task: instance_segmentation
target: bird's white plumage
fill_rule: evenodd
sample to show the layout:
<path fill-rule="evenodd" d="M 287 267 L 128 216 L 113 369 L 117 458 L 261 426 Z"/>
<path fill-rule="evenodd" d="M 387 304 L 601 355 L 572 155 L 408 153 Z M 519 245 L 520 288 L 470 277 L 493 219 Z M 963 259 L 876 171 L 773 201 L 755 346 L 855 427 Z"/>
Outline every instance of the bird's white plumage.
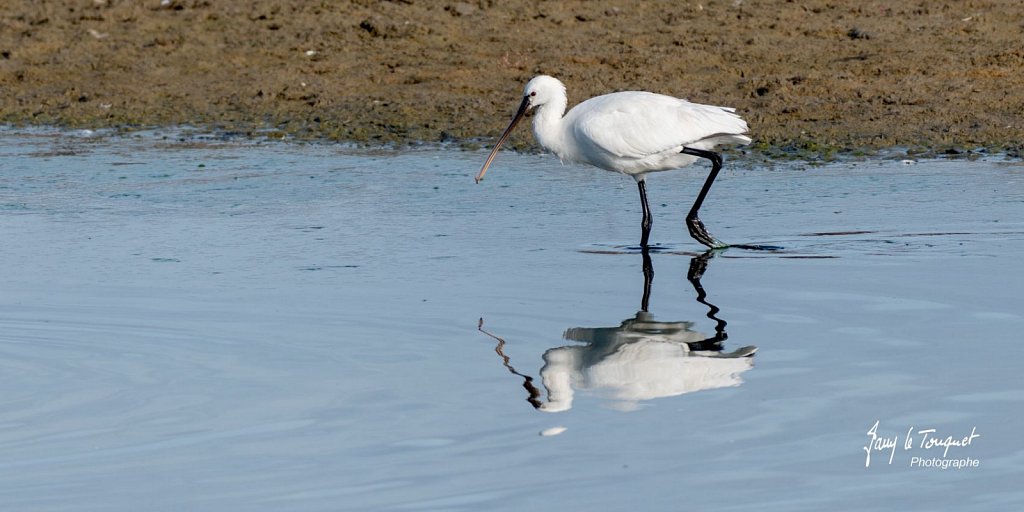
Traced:
<path fill-rule="evenodd" d="M 745 135 L 747 124 L 730 108 L 699 104 L 664 95 L 634 91 L 612 93 L 592 98 L 580 103 L 563 116 L 566 103 L 565 88 L 558 80 L 548 76 L 539 76 L 529 82 L 524 92 L 537 112 L 533 122 L 535 136 L 540 144 L 553 152 L 563 160 L 590 164 L 605 169 L 632 175 L 639 180 L 648 172 L 674 169 L 691 164 L 696 160 L 693 156 L 679 153 L 683 148 L 710 149 L 721 144 L 747 144 L 752 140 Z"/>
<path fill-rule="evenodd" d="M 716 134 L 740 134 L 746 131 L 746 123 L 733 113 L 723 108 L 697 104 L 668 96 L 644 92 L 619 92 L 596 97 L 580 103 L 566 115 L 565 121 L 573 130 L 573 134 L 578 140 L 588 142 L 600 150 L 621 158 L 641 158 L 671 150 L 675 152 L 682 146 L 700 141 Z"/>

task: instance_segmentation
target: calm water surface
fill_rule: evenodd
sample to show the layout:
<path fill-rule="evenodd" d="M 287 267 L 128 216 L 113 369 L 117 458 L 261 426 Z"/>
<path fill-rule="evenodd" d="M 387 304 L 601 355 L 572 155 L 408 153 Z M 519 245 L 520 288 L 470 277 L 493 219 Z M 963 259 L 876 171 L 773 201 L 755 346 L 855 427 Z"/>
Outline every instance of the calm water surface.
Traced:
<path fill-rule="evenodd" d="M 639 238 L 640 205 L 632 179 L 583 167 L 561 166 L 555 157 L 502 154 L 482 185 L 472 182 L 483 154 L 440 150 L 387 153 L 354 152 L 328 146 L 186 143 L 152 137 L 110 140 L 7 132 L 0 139 L 0 504 L 3 510 L 567 510 L 703 510 L 1012 510 L 1024 506 L 1024 380 L 1020 375 L 1024 321 L 1024 165 L 1001 161 L 848 162 L 815 168 L 726 166 L 701 214 L 713 234 L 727 242 L 781 245 L 778 251 L 725 250 L 705 259 L 684 231 L 683 216 L 704 178 L 703 168 L 655 175 L 648 186 L 655 217 L 648 314 L 640 313 L 645 287 L 643 256 L 630 248 Z M 912 457 L 976 461 L 977 468 L 912 467 Z M 922 447 L 925 436 L 961 441 L 973 433 L 968 446 Z M 897 449 L 864 450 L 874 435 L 896 439 Z"/>

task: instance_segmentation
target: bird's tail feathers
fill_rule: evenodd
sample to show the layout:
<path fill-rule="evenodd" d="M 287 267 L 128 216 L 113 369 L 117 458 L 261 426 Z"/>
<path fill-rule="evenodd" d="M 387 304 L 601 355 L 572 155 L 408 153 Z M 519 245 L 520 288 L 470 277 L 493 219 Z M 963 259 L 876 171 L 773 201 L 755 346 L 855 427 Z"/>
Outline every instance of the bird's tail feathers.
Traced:
<path fill-rule="evenodd" d="M 732 144 L 743 145 L 748 144 L 753 140 L 745 134 L 748 130 L 748 124 L 735 112 L 735 108 L 706 105 L 695 105 L 694 113 L 698 116 L 700 124 L 717 129 L 714 133 L 702 137 L 695 143 L 686 144 L 689 146 L 700 149 L 710 149 L 718 145 L 727 145 Z"/>

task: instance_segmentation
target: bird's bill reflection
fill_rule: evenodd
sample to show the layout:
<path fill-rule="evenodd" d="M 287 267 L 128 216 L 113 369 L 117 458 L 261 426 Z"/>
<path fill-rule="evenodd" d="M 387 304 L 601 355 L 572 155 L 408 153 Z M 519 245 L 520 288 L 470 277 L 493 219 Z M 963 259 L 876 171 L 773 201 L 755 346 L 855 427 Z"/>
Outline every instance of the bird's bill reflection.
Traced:
<path fill-rule="evenodd" d="M 500 148 L 503 143 L 507 140 L 514 129 L 524 116 L 530 105 L 530 96 L 524 96 L 523 100 L 511 122 L 497 142 L 485 161 L 481 169 L 475 179 L 476 183 L 480 183 Z"/>
<path fill-rule="evenodd" d="M 703 390 L 737 386 L 742 383 L 741 374 L 751 368 L 756 347 L 746 346 L 727 353 L 723 349 L 726 322 L 717 316 L 719 309 L 708 302 L 700 280 L 710 258 L 710 253 L 693 258 L 687 278 L 697 293 L 696 300 L 709 308 L 708 317 L 716 321 L 715 335 L 709 336 L 693 330 L 693 321 L 657 321 L 647 310 L 654 266 L 645 250 L 644 259 L 644 294 L 641 311 L 614 327 L 576 327 L 565 330 L 562 338 L 579 344 L 551 348 L 544 353 L 540 376 L 548 398 L 542 402 L 532 378 L 515 371 L 503 351 L 504 340 L 481 330 L 499 341 L 497 351 L 509 371 L 525 379 L 524 386 L 530 394 L 528 400 L 536 409 L 548 412 L 558 412 L 571 409 L 576 390 L 590 391 L 608 400 L 611 407 L 631 411 L 644 401 Z"/>
<path fill-rule="evenodd" d="M 528 396 L 527 401 L 537 409 L 542 409 L 543 404 L 540 400 L 541 393 L 532 383 L 533 379 L 531 376 L 520 373 L 511 365 L 510 359 L 504 352 L 504 347 L 506 343 L 504 339 L 489 332 L 483 329 L 483 318 L 480 318 L 478 325 L 479 331 L 494 339 L 498 342 L 495 348 L 495 352 L 502 358 L 503 364 L 509 372 L 524 379 L 523 387 L 527 390 Z"/>

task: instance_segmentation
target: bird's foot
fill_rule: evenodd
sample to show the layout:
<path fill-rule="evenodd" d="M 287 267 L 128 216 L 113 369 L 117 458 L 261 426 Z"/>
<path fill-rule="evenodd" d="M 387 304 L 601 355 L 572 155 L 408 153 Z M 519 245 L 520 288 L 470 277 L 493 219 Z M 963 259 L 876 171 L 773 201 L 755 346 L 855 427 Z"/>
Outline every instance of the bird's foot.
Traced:
<path fill-rule="evenodd" d="M 714 238 L 707 230 L 703 223 L 696 215 L 686 218 L 686 222 L 690 235 L 697 241 L 711 249 L 721 249 L 729 247 L 729 245 Z"/>

